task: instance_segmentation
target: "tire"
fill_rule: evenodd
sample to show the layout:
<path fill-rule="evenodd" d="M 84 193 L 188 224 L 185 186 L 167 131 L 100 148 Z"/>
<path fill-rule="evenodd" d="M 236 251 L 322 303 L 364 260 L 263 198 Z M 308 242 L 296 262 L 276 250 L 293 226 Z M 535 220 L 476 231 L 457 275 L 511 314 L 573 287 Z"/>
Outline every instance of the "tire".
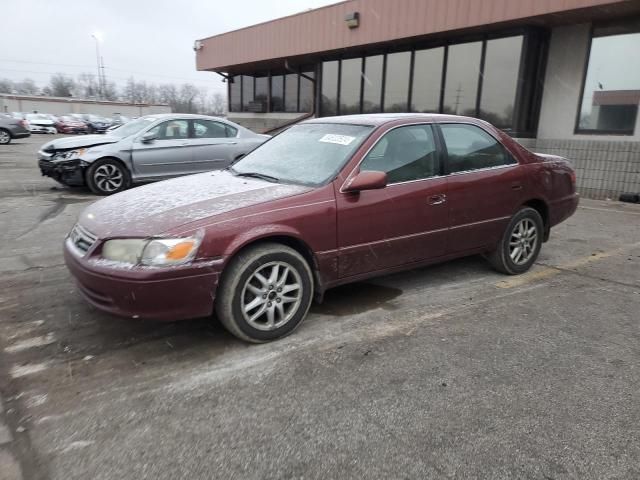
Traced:
<path fill-rule="evenodd" d="M 11 135 L 9 131 L 5 129 L 0 129 L 0 144 L 8 144 L 10 143 L 12 139 Z"/>
<path fill-rule="evenodd" d="M 92 192 L 98 195 L 109 195 L 114 194 L 126 189 L 130 186 L 130 175 L 128 169 L 121 163 L 116 160 L 107 158 L 99 160 L 90 165 L 86 172 L 86 182 Z"/>
<path fill-rule="evenodd" d="M 306 316 L 312 302 L 314 285 L 312 272 L 306 260 L 295 250 L 285 245 L 274 243 L 266 243 L 250 247 L 236 256 L 223 273 L 215 302 L 215 311 L 218 318 L 229 332 L 240 339 L 254 343 L 262 343 L 284 337 L 294 331 L 302 322 Z M 256 273 L 261 275 L 266 283 L 259 280 Z M 284 267 L 290 270 L 284 276 Z M 275 269 L 276 275 L 272 277 Z"/>
<path fill-rule="evenodd" d="M 537 258 L 544 238 L 544 226 L 542 218 L 538 211 L 529 207 L 524 207 L 515 214 L 510 221 L 495 251 L 491 252 L 487 257 L 493 268 L 502 273 L 510 275 L 521 274 L 529 270 Z"/>

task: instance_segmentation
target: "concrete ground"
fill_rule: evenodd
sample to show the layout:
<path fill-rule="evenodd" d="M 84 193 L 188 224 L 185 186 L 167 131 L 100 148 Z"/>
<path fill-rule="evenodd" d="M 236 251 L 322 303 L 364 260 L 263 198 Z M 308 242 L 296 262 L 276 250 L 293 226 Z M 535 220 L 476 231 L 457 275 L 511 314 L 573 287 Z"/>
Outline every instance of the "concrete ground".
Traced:
<path fill-rule="evenodd" d="M 533 271 L 520 277 L 507 277 L 493 272 L 481 258 L 470 258 L 332 290 L 294 335 L 267 345 L 247 345 L 233 338 L 216 323 L 207 319 L 166 324 L 118 319 L 96 311 L 80 299 L 62 262 L 61 243 L 83 207 L 96 198 L 82 190 L 66 190 L 39 176 L 34 153 L 46 137 L 34 137 L 0 148 L 0 387 L 5 409 L 0 408 L 0 479 L 106 479 L 423 478 L 640 479 L 640 205 L 584 200 L 576 215 L 554 230 Z"/>

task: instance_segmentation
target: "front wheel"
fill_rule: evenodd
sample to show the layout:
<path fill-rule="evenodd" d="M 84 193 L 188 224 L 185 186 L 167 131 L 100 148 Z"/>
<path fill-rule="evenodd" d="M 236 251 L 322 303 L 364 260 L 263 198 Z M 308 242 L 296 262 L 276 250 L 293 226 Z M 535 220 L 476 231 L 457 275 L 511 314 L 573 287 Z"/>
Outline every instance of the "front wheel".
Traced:
<path fill-rule="evenodd" d="M 110 195 L 121 191 L 129 187 L 130 181 L 130 177 L 129 172 L 124 165 L 117 161 L 112 159 L 103 159 L 91 164 L 86 173 L 86 178 L 87 184 L 93 193 L 100 195 Z"/>
<path fill-rule="evenodd" d="M 11 141 L 11 137 L 10 133 L 6 130 L 4 129 L 0 129 L 0 144 L 9 144 Z"/>
<path fill-rule="evenodd" d="M 281 244 L 269 243 L 250 247 L 232 260 L 223 275 L 216 299 L 216 313 L 223 325 L 234 335 L 243 340 L 255 343 L 261 343 L 280 338 L 292 332 L 305 318 L 312 301 L 313 293 L 313 276 L 307 261 L 294 249 Z"/>
<path fill-rule="evenodd" d="M 543 236 L 543 221 L 538 211 L 527 206 L 518 211 L 511 219 L 495 251 L 486 256 L 494 268 L 500 272 L 511 275 L 521 274 L 529 270 L 537 258 L 541 247 Z"/>

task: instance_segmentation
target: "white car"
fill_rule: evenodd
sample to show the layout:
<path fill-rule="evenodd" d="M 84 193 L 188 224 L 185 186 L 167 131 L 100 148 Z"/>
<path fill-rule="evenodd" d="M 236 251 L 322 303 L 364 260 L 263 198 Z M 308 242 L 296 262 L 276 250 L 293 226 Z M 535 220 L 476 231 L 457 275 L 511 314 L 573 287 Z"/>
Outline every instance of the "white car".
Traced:
<path fill-rule="evenodd" d="M 29 123 L 29 129 L 31 133 L 41 133 L 56 134 L 57 132 L 54 121 L 46 114 L 27 114 L 26 119 Z"/>

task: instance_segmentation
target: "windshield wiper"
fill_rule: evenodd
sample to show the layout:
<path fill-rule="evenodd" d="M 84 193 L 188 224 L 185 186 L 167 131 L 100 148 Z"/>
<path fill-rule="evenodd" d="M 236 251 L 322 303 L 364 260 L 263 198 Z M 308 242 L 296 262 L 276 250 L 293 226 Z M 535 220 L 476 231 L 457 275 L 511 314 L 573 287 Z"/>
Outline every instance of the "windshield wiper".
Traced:
<path fill-rule="evenodd" d="M 238 172 L 235 170 L 230 168 L 230 169 L 234 175 L 242 177 L 246 177 L 262 179 L 270 182 L 279 183 L 279 179 L 276 177 L 256 172 Z"/>

